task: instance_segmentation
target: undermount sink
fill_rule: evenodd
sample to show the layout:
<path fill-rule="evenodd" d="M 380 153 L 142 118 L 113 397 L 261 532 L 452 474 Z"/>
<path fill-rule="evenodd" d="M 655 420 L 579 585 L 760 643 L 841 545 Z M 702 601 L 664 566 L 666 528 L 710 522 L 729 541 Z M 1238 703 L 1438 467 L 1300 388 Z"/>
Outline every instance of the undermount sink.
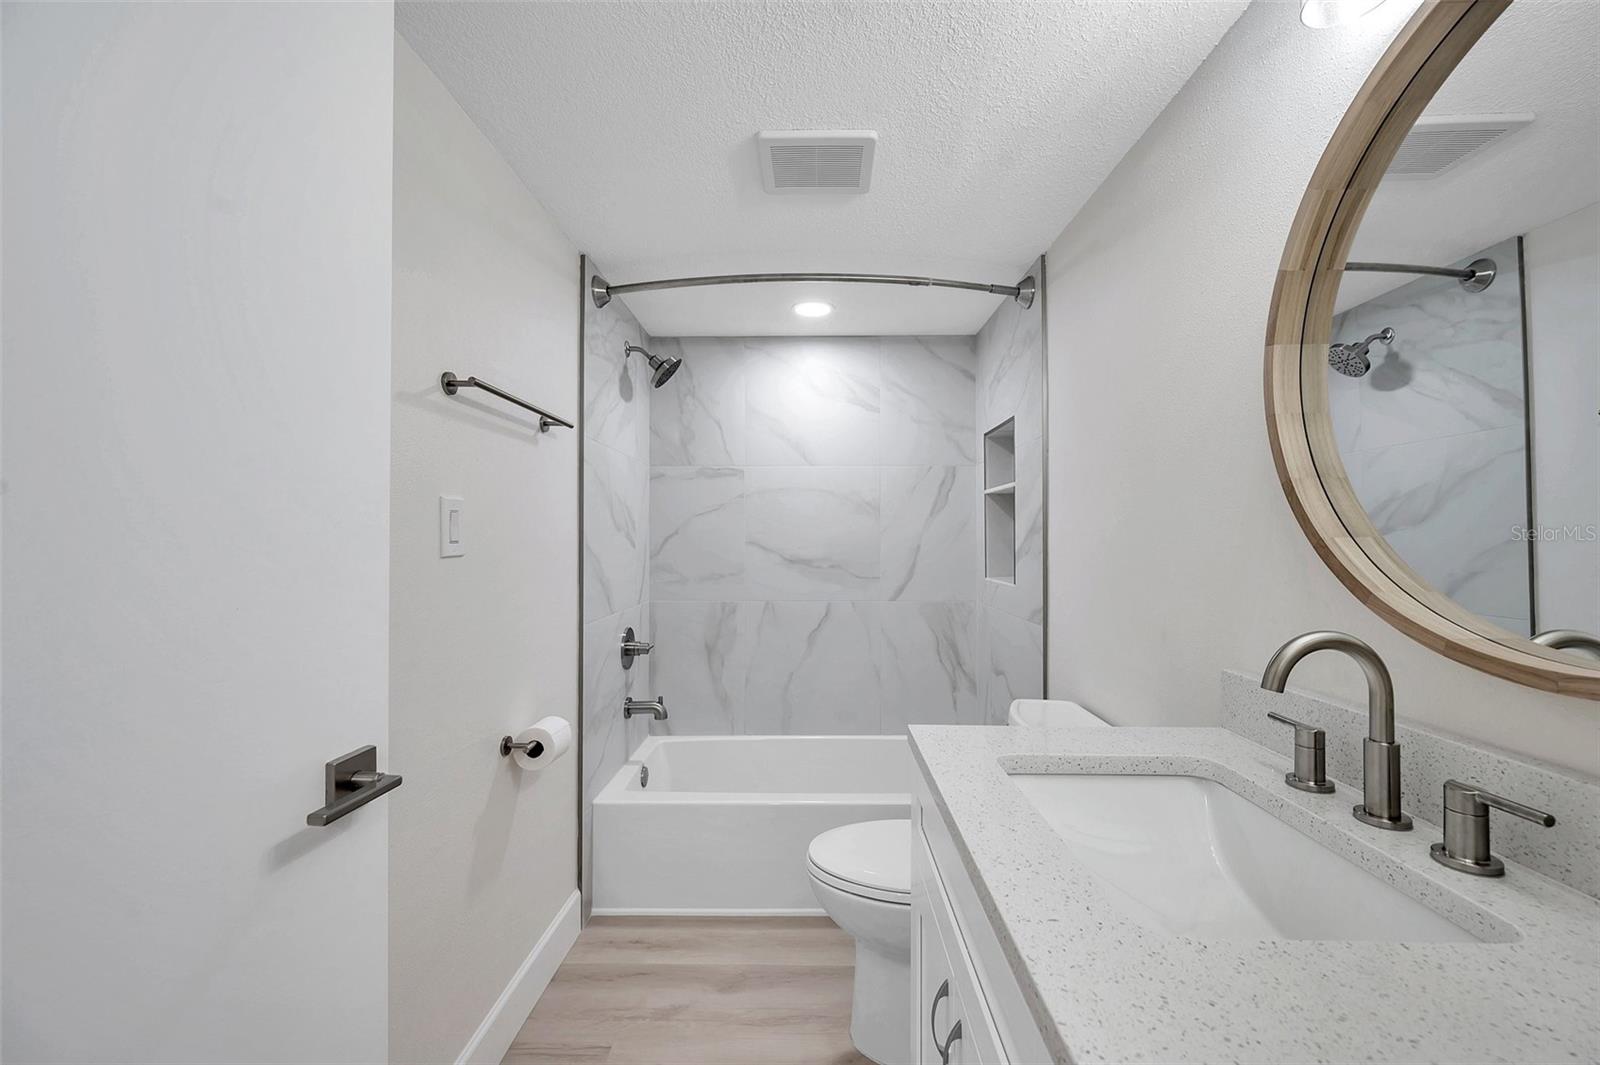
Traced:
<path fill-rule="evenodd" d="M 1104 890 L 1111 903 L 1126 916 L 1152 931 L 1199 938 L 1292 939 L 1409 942 L 1478 942 L 1478 938 L 1212 780 L 1191 776 L 1019 774 L 1010 777 Z"/>

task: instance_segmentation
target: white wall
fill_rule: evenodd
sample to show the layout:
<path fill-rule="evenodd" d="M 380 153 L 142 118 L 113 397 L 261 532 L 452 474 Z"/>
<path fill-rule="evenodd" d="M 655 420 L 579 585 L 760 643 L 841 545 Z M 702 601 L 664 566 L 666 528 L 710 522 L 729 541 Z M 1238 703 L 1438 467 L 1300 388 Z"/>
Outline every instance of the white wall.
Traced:
<path fill-rule="evenodd" d="M 578 449 L 574 430 L 536 431 L 537 419 L 483 393 L 441 394 L 438 374 L 476 375 L 576 421 L 578 406 L 578 253 L 408 44 L 396 37 L 391 677 L 393 757 L 409 776 L 391 810 L 390 1055 L 396 1061 L 448 1061 L 458 1056 L 577 886 L 577 752 L 535 777 L 498 755 L 499 738 L 551 713 L 577 724 Z M 442 560 L 438 548 L 438 496 L 463 496 L 466 555 Z M 479 1050 L 498 1061 L 504 1045 Z"/>
<path fill-rule="evenodd" d="M 1528 232 L 1524 242 L 1534 473 L 1534 522 L 1542 531 L 1534 546 L 1538 628 L 1573 628 L 1600 634 L 1600 545 L 1595 539 L 1600 520 L 1600 424 L 1595 413 L 1600 407 L 1600 203 Z"/>
<path fill-rule="evenodd" d="M 1287 231 L 1309 177 L 1337 121 L 1411 6 L 1392 3 L 1352 30 L 1312 31 L 1300 25 L 1294 3 L 1254 4 L 1050 249 L 1048 339 L 1050 399 L 1050 684 L 1052 696 L 1076 698 L 1118 724 L 1219 724 L 1218 673 L 1223 667 L 1258 672 L 1283 639 L 1310 628 L 1345 628 L 1377 646 L 1395 674 L 1400 716 L 1580 769 L 1600 772 L 1600 707 L 1508 683 L 1451 662 L 1401 635 L 1347 593 L 1307 544 L 1277 483 L 1267 441 L 1261 385 L 1267 306 Z M 1297 670 L 1294 683 L 1354 700 L 1363 694 L 1355 667 L 1321 654 Z"/>
<path fill-rule="evenodd" d="M 387 745 L 387 649 L 392 11 L 386 4 L 4 5 L 4 254 L 4 903 L 6 1060 L 20 1061 L 372 1061 L 386 1054 L 385 922 L 386 803 L 381 801 L 328 828 L 307 828 L 306 813 L 322 804 L 324 761 L 364 744 Z"/>

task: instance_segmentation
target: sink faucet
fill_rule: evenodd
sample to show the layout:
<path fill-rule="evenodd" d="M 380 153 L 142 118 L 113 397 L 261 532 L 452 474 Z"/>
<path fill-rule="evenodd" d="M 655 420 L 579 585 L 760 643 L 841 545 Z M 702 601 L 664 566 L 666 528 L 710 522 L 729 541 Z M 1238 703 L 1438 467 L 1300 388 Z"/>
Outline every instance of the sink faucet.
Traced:
<path fill-rule="evenodd" d="M 626 719 L 639 714 L 649 714 L 654 720 L 666 720 L 668 716 L 664 698 L 659 696 L 652 700 L 637 700 L 630 698 L 625 699 L 623 712 Z"/>
<path fill-rule="evenodd" d="M 1393 683 L 1387 668 L 1377 653 L 1369 645 L 1352 635 L 1333 631 L 1314 631 L 1294 637 L 1277 650 L 1262 673 L 1261 688 L 1280 693 L 1284 692 L 1290 672 L 1306 656 L 1319 650 L 1336 650 L 1347 654 L 1361 666 L 1368 684 L 1369 733 L 1363 745 L 1363 803 L 1354 807 L 1352 816 L 1368 825 L 1391 830 L 1410 830 L 1413 820 L 1401 808 L 1400 746 L 1395 740 Z"/>
<path fill-rule="evenodd" d="M 1571 649 L 1600 657 L 1600 638 L 1580 630 L 1568 629 L 1552 629 L 1533 636 L 1531 641 L 1555 649 Z"/>

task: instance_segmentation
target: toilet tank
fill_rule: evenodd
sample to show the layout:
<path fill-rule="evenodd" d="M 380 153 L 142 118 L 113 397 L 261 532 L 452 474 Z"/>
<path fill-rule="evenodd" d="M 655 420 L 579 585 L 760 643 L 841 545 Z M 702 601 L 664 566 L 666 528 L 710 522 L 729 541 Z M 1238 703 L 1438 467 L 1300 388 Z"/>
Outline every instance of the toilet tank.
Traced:
<path fill-rule="evenodd" d="M 1096 727 L 1110 727 L 1107 723 L 1079 704 L 1069 701 L 1057 700 L 1018 699 L 1012 702 L 1009 710 L 1008 723 L 1013 726 Z"/>

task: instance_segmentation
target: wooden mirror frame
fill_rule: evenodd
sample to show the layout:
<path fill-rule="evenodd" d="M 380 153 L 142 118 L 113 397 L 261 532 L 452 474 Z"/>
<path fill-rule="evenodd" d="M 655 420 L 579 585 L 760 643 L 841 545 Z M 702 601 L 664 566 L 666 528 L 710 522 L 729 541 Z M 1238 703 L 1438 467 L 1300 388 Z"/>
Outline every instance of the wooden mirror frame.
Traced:
<path fill-rule="evenodd" d="M 1405 634 L 1449 658 L 1491 674 L 1540 689 L 1600 700 L 1600 668 L 1587 668 L 1571 655 L 1542 646 L 1479 617 L 1428 585 L 1398 556 L 1374 526 L 1351 486 L 1335 442 L 1327 401 L 1327 362 L 1334 303 L 1347 257 L 1362 218 L 1399 145 L 1440 86 L 1512 0 L 1426 0 L 1377 63 L 1341 121 L 1314 172 L 1291 229 L 1277 277 L 1268 324 L 1265 363 L 1266 409 L 1270 441 L 1279 480 L 1301 527 L 1324 562 L 1358 599 Z"/>

